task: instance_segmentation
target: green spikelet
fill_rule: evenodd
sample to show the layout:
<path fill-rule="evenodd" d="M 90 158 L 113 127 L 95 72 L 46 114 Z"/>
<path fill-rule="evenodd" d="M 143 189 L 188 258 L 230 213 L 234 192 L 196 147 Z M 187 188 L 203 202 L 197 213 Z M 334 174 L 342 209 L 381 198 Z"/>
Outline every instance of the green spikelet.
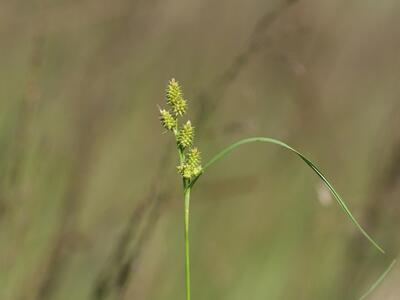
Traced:
<path fill-rule="evenodd" d="M 199 175 L 202 171 L 202 168 L 200 164 L 201 160 L 200 155 L 200 153 L 197 148 L 192 148 L 187 152 L 186 159 L 184 163 L 177 167 L 178 168 L 178 172 L 185 178 L 190 179 L 195 176 Z"/>
<path fill-rule="evenodd" d="M 177 167 L 178 171 L 184 178 L 189 179 L 198 175 L 202 172 L 202 170 L 201 166 L 198 166 L 194 167 L 188 164 L 183 164 Z"/>
<path fill-rule="evenodd" d="M 176 119 L 172 116 L 170 112 L 164 109 L 160 109 L 160 121 L 163 127 L 168 130 L 174 130 L 176 127 L 177 123 Z"/>
<path fill-rule="evenodd" d="M 181 116 L 186 113 L 187 105 L 186 100 L 184 100 L 182 90 L 179 84 L 175 79 L 171 79 L 167 87 L 166 94 L 167 102 L 171 107 L 173 111 L 173 113 L 177 116 Z"/>
<path fill-rule="evenodd" d="M 178 82 L 173 78 L 169 81 L 166 92 L 166 95 L 168 104 L 172 105 L 177 98 L 183 98 L 183 93 L 181 88 Z"/>
<path fill-rule="evenodd" d="M 177 167 L 178 169 L 178 171 L 184 178 L 189 179 L 193 176 L 193 170 L 189 165 L 185 163 Z"/>
<path fill-rule="evenodd" d="M 195 169 L 195 168 L 199 167 L 201 162 L 200 152 L 196 147 L 189 150 L 187 156 L 187 163 Z"/>
<path fill-rule="evenodd" d="M 192 126 L 190 121 L 187 121 L 179 131 L 177 139 L 178 145 L 184 149 L 189 147 L 193 144 L 194 134 L 194 127 Z"/>

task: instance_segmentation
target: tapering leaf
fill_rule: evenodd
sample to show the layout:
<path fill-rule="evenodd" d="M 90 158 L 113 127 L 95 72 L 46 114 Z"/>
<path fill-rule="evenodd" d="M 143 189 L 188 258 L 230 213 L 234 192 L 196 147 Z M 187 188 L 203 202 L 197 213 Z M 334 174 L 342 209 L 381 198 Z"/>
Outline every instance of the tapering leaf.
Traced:
<path fill-rule="evenodd" d="M 394 267 L 397 261 L 395 260 L 393 260 L 391 264 L 389 266 L 384 272 L 369 289 L 359 298 L 359 300 L 363 300 L 367 298 L 382 282 Z"/>
<path fill-rule="evenodd" d="M 206 169 L 224 157 L 236 148 L 242 145 L 257 142 L 262 142 L 274 144 L 278 145 L 284 148 L 289 150 L 294 153 L 299 157 L 313 170 L 324 183 L 332 194 L 339 205 L 348 217 L 352 222 L 364 236 L 368 239 L 370 243 L 382 253 L 384 254 L 385 252 L 375 241 L 363 228 L 358 222 L 349 209 L 347 205 L 325 176 L 315 164 L 301 153 L 287 144 L 275 139 L 266 137 L 254 137 L 250 138 L 244 139 L 232 144 L 221 151 L 216 155 L 207 163 L 203 166 L 203 172 L 196 177 L 192 180 L 189 187 L 193 186 L 193 185 Z"/>

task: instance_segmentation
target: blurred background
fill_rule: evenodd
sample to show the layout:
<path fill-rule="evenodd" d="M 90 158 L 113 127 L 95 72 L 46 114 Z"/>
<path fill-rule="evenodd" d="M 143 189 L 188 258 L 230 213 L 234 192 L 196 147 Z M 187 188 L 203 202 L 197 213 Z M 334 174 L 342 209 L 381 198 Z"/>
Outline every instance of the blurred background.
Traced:
<path fill-rule="evenodd" d="M 196 140 L 205 161 L 225 146 L 241 138 L 260 135 L 278 138 L 297 148 L 316 161 L 341 194 L 361 223 L 389 253 L 383 257 L 359 234 L 311 170 L 293 155 L 275 146 L 259 144 L 245 146 L 209 170 L 192 191 L 191 214 L 192 296 L 194 300 L 293 299 L 357 299 L 382 273 L 399 251 L 400 201 L 400 2 L 395 0 L 381 1 L 252 0 L 248 1 L 117 0 L 49 1 L 2 0 L 0 7 L 0 299 L 11 300 L 107 300 L 112 299 L 169 300 L 184 299 L 183 203 L 179 177 L 176 172 L 177 156 L 172 138 L 159 126 L 157 105 L 165 106 L 164 91 L 170 78 L 175 77 L 182 85 L 190 106 L 189 116 L 197 130 Z M 400 271 L 397 266 L 369 299 L 400 299 Z"/>

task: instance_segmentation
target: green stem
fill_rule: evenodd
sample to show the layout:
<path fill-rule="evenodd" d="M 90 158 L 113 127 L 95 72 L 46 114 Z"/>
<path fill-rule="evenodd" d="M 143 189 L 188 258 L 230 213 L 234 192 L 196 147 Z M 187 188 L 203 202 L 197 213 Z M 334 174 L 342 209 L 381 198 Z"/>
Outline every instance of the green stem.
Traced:
<path fill-rule="evenodd" d="M 184 224 L 185 230 L 184 234 L 185 240 L 185 266 L 186 288 L 186 300 L 190 300 L 190 294 L 191 296 L 190 289 L 190 263 L 189 242 L 189 216 L 190 194 L 190 187 L 189 187 L 185 189 L 184 196 Z"/>
<path fill-rule="evenodd" d="M 186 285 L 186 300 L 190 300 L 190 264 L 189 241 L 189 216 L 190 194 L 191 186 L 189 186 L 189 181 L 183 177 L 182 178 L 183 187 L 184 193 L 184 229 L 185 251 L 185 275 L 186 281 L 185 279 Z M 179 156 L 181 166 L 185 160 L 185 154 L 183 149 L 178 145 L 177 145 Z"/>

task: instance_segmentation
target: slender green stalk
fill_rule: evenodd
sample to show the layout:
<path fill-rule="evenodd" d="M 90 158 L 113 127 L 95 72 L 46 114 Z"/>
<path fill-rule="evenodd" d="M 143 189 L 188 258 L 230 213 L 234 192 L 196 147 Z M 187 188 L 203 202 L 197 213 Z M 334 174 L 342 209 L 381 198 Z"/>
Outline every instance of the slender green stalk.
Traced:
<path fill-rule="evenodd" d="M 184 230 L 185 252 L 185 274 L 186 296 L 186 300 L 190 300 L 191 296 L 190 285 L 190 259 L 189 236 L 189 229 L 190 207 L 190 193 L 191 189 L 188 183 L 188 179 L 183 177 L 182 179 L 184 194 Z M 183 148 L 177 145 L 179 155 L 180 165 L 184 164 L 185 160 L 185 154 Z"/>
<path fill-rule="evenodd" d="M 190 300 L 190 294 L 191 296 L 190 287 L 190 262 L 189 241 L 189 217 L 190 195 L 190 188 L 186 188 L 184 194 L 184 228 L 185 250 L 185 271 L 186 293 L 186 300 Z"/>

